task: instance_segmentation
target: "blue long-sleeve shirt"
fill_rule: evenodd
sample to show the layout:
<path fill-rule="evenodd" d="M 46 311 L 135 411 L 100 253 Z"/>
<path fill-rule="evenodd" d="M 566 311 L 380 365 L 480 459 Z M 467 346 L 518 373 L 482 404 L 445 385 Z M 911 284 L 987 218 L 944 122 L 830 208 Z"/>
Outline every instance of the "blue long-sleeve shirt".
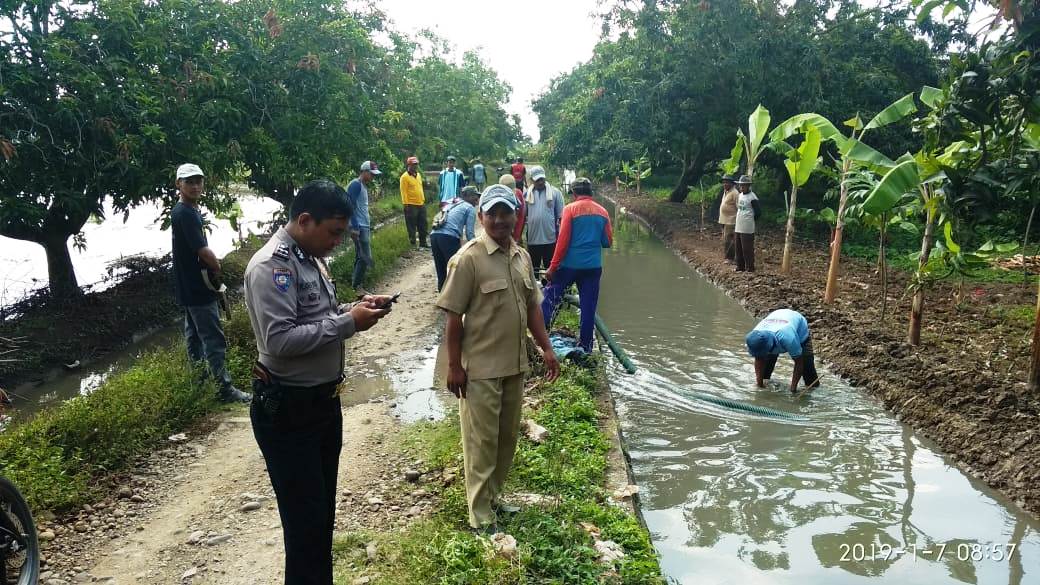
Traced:
<path fill-rule="evenodd" d="M 431 234 L 442 234 L 461 239 L 464 232 L 467 240 L 472 240 L 475 236 L 476 210 L 474 206 L 463 200 L 455 203 L 452 207 L 448 208 L 445 223 L 442 227 L 431 231 Z"/>

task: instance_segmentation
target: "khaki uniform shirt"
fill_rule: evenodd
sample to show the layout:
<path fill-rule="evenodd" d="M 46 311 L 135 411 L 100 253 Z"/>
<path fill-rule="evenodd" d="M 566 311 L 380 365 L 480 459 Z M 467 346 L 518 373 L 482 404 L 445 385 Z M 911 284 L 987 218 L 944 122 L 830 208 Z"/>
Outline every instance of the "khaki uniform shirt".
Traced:
<path fill-rule="evenodd" d="M 488 236 L 482 234 L 464 245 L 449 261 L 447 280 L 437 302 L 437 307 L 464 316 L 464 330 L 462 342 L 462 365 L 470 379 L 486 379 L 510 376 L 529 371 L 529 365 L 526 350 L 527 313 L 529 308 L 538 307 L 542 299 L 542 292 L 536 279 L 528 252 L 511 240 L 509 248 L 504 249 Z"/>
<path fill-rule="evenodd" d="M 283 384 L 293 386 L 312 386 L 338 381 L 342 375 L 344 354 L 343 341 L 355 333 L 354 321 L 348 312 L 341 315 L 336 301 L 335 289 L 323 259 L 313 257 L 302 251 L 282 227 L 250 260 L 245 273 L 245 292 L 246 302 L 259 353 L 259 361 Z"/>
<path fill-rule="evenodd" d="M 728 190 L 724 193 L 720 207 L 719 216 L 719 223 L 725 225 L 732 225 L 736 224 L 737 202 L 739 196 L 739 192 L 736 188 Z"/>

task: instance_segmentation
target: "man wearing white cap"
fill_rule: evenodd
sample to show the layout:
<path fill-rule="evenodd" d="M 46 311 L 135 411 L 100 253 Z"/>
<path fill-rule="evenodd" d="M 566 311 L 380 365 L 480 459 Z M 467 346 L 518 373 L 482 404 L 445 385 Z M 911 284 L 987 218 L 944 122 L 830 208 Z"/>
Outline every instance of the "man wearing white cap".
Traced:
<path fill-rule="evenodd" d="M 514 455 L 519 430 L 524 378 L 530 368 L 526 350 L 526 332 L 530 331 L 542 351 L 548 380 L 553 381 L 559 374 L 559 366 L 546 332 L 540 308 L 542 296 L 528 255 L 512 238 L 516 202 L 513 189 L 497 184 L 488 187 L 478 200 L 479 218 L 485 232 L 465 244 L 449 261 L 447 280 L 436 304 L 446 312 L 445 347 L 448 354 L 448 389 L 459 399 L 469 526 L 488 535 L 497 532 L 497 510 L 509 511 L 498 502 Z"/>
<path fill-rule="evenodd" d="M 526 201 L 527 247 L 535 269 L 543 268 L 548 269 L 553 257 L 564 206 L 562 193 L 547 182 L 545 169 L 540 166 L 533 166 L 530 171 L 533 184 L 527 192 Z"/>
<path fill-rule="evenodd" d="M 173 268 L 176 299 L 185 311 L 184 330 L 189 358 L 194 362 L 206 360 L 211 374 L 218 384 L 218 398 L 225 402 L 249 402 L 252 396 L 235 388 L 225 366 L 226 340 L 220 321 L 219 310 L 219 292 L 213 288 L 219 285 L 221 268 L 220 262 L 208 244 L 198 203 L 204 189 L 204 173 L 198 165 L 188 163 L 180 165 L 176 171 L 176 184 L 179 194 L 179 201 L 171 211 L 171 228 L 173 248 Z"/>
<path fill-rule="evenodd" d="M 359 293 L 364 293 L 362 286 L 366 272 L 374 265 L 371 248 L 371 223 L 369 209 L 369 197 L 367 189 L 367 185 L 371 183 L 375 176 L 382 174 L 375 162 L 366 160 L 361 166 L 359 176 L 350 182 L 346 190 L 348 198 L 353 205 L 355 211 L 350 221 L 351 235 L 355 248 L 355 261 L 352 279 L 352 288 Z"/>

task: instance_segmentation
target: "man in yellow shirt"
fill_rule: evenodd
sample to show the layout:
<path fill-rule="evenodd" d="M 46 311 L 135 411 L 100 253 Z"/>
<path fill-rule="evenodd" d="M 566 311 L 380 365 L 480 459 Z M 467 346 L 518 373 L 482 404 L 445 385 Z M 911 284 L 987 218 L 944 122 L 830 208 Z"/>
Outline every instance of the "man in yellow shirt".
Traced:
<path fill-rule="evenodd" d="M 409 239 L 411 246 L 415 247 L 418 234 L 418 241 L 421 248 L 428 249 L 427 238 L 427 222 L 422 178 L 418 173 L 419 160 L 414 155 L 406 160 L 407 170 L 400 176 L 400 192 L 404 210 L 405 221 Z"/>

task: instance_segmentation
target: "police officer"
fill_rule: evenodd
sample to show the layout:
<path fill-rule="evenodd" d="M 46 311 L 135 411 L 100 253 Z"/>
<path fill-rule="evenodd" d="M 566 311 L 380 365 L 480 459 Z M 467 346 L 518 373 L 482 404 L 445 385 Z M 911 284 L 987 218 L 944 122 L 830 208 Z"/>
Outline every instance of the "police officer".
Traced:
<path fill-rule="evenodd" d="M 343 377 L 344 339 L 368 329 L 389 312 L 389 296 L 367 296 L 355 305 L 337 305 L 335 288 L 323 258 L 340 244 L 354 210 L 343 189 L 329 180 L 315 180 L 302 187 L 291 205 L 290 222 L 250 259 L 245 276 L 246 301 L 260 357 L 254 369 L 254 397 L 250 412 L 255 438 L 263 454 L 278 503 L 285 540 L 285 585 L 332 585 L 332 543 L 338 463 L 342 442 L 342 417 L 337 388 Z"/>

